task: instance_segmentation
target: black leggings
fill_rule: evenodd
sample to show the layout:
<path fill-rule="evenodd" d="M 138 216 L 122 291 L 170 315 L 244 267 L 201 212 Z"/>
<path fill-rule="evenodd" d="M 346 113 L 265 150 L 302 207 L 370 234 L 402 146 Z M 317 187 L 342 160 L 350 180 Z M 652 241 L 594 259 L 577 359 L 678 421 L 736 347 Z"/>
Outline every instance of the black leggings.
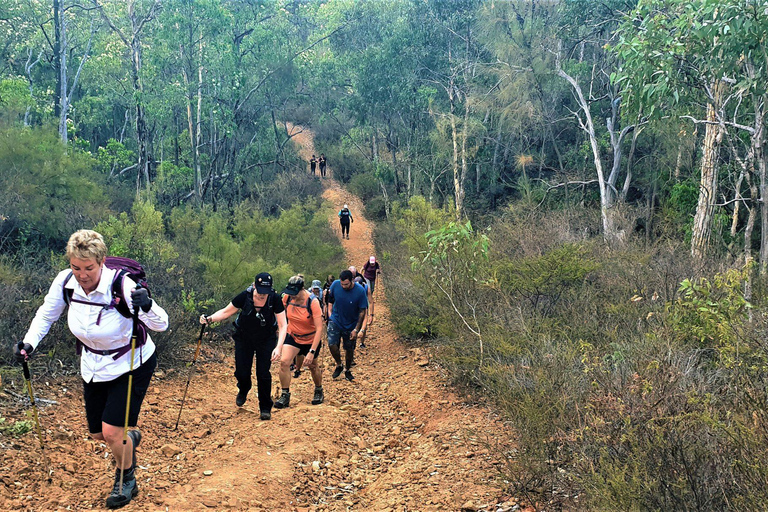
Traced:
<path fill-rule="evenodd" d="M 248 339 L 236 332 L 233 336 L 235 343 L 235 375 L 240 392 L 248 393 L 252 387 L 251 373 L 253 365 L 254 355 L 256 360 L 256 375 L 259 407 L 260 411 L 271 411 L 273 404 L 271 393 L 272 378 L 270 371 L 272 353 L 277 343 L 276 337 L 265 339 Z"/>
<path fill-rule="evenodd" d="M 350 224 L 348 221 L 347 223 L 341 222 L 341 228 L 342 234 L 343 236 L 346 232 L 347 236 L 349 233 Z"/>

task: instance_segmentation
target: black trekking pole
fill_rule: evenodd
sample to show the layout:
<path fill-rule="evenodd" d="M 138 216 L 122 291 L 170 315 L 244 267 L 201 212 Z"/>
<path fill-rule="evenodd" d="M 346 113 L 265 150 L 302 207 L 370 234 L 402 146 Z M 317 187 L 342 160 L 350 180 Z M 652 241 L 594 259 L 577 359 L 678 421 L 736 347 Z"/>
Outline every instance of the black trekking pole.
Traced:
<path fill-rule="evenodd" d="M 195 369 L 195 364 L 200 352 L 201 348 L 201 344 L 204 332 L 207 324 L 203 324 L 201 328 L 200 333 L 198 340 L 196 349 L 191 366 L 182 401 L 175 426 L 173 430 L 177 429 L 187 394 L 191 379 L 194 373 Z"/>
<path fill-rule="evenodd" d="M 47 480 L 49 483 L 52 481 L 51 476 L 50 464 L 48 458 L 42 434 L 41 423 L 40 425 L 38 410 L 34 396 L 31 380 L 31 376 L 27 360 L 29 356 L 23 349 L 24 345 L 24 342 L 19 342 L 18 347 L 25 358 L 22 362 L 23 373 L 28 393 L 30 398 L 37 435 L 40 443 L 45 467 Z"/>

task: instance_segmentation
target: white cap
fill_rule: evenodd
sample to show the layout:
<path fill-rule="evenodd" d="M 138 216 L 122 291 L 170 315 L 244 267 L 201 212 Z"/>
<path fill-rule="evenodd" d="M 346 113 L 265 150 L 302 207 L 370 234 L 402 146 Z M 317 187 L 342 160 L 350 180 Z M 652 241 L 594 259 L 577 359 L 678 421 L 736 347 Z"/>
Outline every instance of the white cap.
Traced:
<path fill-rule="evenodd" d="M 346 204 L 344 204 L 343 208 L 348 208 L 348 205 Z"/>

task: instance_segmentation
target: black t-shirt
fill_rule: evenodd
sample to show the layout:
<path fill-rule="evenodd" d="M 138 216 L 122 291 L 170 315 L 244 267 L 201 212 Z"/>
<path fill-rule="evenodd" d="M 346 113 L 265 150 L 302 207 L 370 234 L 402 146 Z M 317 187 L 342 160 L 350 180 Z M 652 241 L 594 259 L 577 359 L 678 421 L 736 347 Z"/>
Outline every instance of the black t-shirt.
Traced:
<path fill-rule="evenodd" d="M 320 167 L 325 167 L 326 165 L 326 159 L 323 157 L 322 156 L 319 160 Z"/>
<path fill-rule="evenodd" d="M 266 300 L 265 305 L 259 308 L 254 306 L 253 301 L 253 290 L 250 288 L 239 294 L 231 301 L 233 305 L 241 310 L 235 323 L 235 325 L 247 339 L 266 339 L 274 337 L 277 329 L 276 319 L 275 315 L 281 313 L 285 310 L 282 300 L 276 295 L 274 291 L 270 293 Z M 263 325 L 258 313 L 264 320 Z"/>

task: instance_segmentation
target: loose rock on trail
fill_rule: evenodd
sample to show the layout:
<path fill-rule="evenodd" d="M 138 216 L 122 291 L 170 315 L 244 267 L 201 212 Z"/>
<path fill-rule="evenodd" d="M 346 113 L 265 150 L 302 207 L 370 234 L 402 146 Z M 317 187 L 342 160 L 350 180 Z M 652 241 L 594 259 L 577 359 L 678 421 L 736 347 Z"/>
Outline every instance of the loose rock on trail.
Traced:
<path fill-rule="evenodd" d="M 157 371 L 138 420 L 144 437 L 137 454 L 140 493 L 124 510 L 258 510 L 281 511 L 349 510 L 398 511 L 520 510 L 517 500 L 506 494 L 498 469 L 504 463 L 490 446 L 512 447 L 512 434 L 490 410 L 468 404 L 452 391 L 426 351 L 409 348 L 396 339 L 386 302 L 386 267 L 382 284 L 377 282 L 375 320 L 364 347 L 356 350 L 355 382 L 330 379 L 334 366 L 324 339 L 321 358 L 324 366 L 325 403 L 311 406 L 313 386 L 307 370 L 291 383 L 291 407 L 273 412 L 271 421 L 260 421 L 254 390 L 243 408 L 235 407 L 234 355 L 229 342 L 222 342 L 221 329 L 206 340 L 189 390 L 178 430 L 173 430 L 187 379 L 187 369 Z M 54 482 L 46 483 L 40 446 L 33 431 L 19 438 L 0 434 L 0 510 L 102 509 L 113 480 L 113 461 L 105 445 L 88 437 L 78 376 L 34 381 L 36 397 L 57 402 L 39 406 Z M 348 261 L 339 263 L 339 271 L 352 263 L 360 267 L 375 251 L 361 202 L 332 179 L 332 164 L 324 183 L 324 198 L 339 207 L 348 202 L 354 217 L 349 240 L 341 240 Z M 25 419 L 20 370 L 14 386 L 0 394 L 1 416 L 13 420 Z M 300 151 L 307 161 L 314 150 L 310 131 L 289 125 Z M 337 235 L 341 233 L 335 213 L 329 220 Z M 278 389 L 277 365 L 273 365 L 273 386 Z M 190 361 L 195 340 L 190 340 Z"/>

